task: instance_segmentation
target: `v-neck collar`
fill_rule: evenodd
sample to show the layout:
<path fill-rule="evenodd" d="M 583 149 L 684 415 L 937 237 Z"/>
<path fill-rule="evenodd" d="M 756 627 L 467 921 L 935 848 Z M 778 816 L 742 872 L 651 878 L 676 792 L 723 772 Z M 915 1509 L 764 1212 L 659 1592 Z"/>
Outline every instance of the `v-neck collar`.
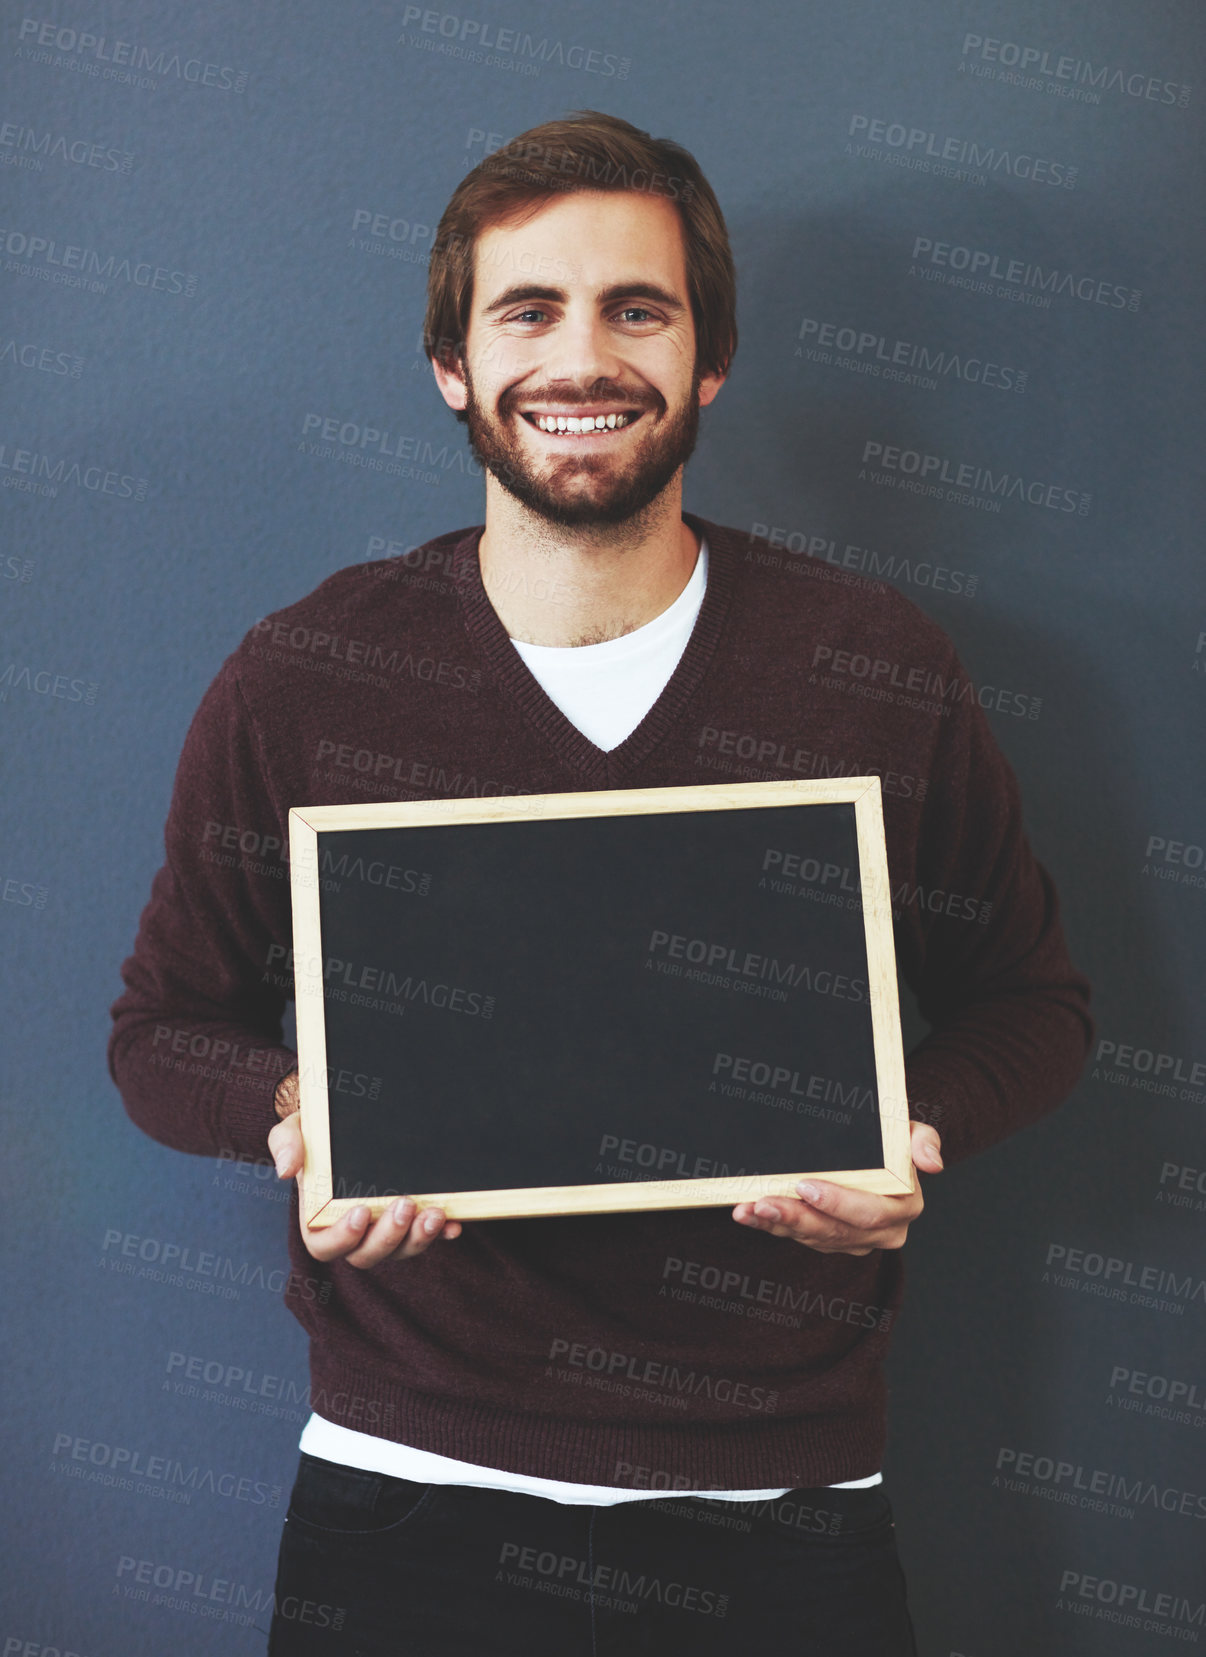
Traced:
<path fill-rule="evenodd" d="M 465 625 L 504 694 L 516 704 L 527 722 L 542 735 L 566 767 L 579 773 L 584 786 L 607 787 L 639 766 L 677 721 L 712 661 L 729 610 L 734 581 L 734 555 L 722 528 L 683 510 L 681 517 L 708 545 L 708 574 L 703 600 L 688 642 L 671 676 L 646 715 L 623 742 L 611 750 L 600 749 L 573 724 L 550 697 L 519 654 L 485 591 L 480 569 L 479 546 L 485 525 L 476 527 L 457 546 L 452 572 L 460 597 Z"/>

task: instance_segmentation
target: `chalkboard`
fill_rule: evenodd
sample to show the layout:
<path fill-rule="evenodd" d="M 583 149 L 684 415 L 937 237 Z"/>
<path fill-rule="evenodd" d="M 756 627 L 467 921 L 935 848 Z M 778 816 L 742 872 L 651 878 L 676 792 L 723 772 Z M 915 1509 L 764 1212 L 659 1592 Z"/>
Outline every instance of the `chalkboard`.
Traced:
<path fill-rule="evenodd" d="M 463 1219 L 733 1204 L 791 1190 L 806 1173 L 886 1195 L 913 1189 L 879 778 L 855 778 L 295 808 L 289 812 L 295 979 L 303 1141 L 302 1210 L 307 1225 L 328 1226 L 361 1201 L 376 1215 L 401 1193 Z"/>

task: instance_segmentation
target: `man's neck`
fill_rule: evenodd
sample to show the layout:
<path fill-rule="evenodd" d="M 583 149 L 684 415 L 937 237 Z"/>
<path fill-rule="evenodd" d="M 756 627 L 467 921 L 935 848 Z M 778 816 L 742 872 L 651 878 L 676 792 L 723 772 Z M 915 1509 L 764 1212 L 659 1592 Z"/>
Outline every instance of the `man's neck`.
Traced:
<path fill-rule="evenodd" d="M 687 586 L 698 556 L 699 539 L 681 517 L 681 485 L 667 489 L 645 512 L 621 525 L 559 526 L 538 515 L 506 493 L 487 474 L 486 523 L 478 551 L 484 589 L 509 636 L 527 643 L 558 646 L 583 646 L 619 637 L 644 625 L 668 608 Z"/>

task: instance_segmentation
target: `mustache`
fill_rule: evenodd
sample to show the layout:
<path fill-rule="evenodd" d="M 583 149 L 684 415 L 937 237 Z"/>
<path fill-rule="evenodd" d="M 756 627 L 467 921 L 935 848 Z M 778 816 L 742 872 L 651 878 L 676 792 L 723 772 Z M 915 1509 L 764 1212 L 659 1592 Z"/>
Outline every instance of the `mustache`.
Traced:
<path fill-rule="evenodd" d="M 618 386 L 594 387 L 588 392 L 579 388 L 553 385 L 540 388 L 508 391 L 501 395 L 498 406 L 500 414 L 506 415 L 514 412 L 521 403 L 527 405 L 546 403 L 585 409 L 601 405 L 621 403 L 644 410 L 665 409 L 664 399 L 654 392 L 630 391 Z"/>

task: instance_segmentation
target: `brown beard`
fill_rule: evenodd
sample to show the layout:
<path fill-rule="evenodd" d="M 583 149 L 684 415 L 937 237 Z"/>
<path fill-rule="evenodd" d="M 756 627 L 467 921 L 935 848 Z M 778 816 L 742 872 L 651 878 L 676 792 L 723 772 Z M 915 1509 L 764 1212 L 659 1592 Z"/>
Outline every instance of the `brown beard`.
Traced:
<path fill-rule="evenodd" d="M 593 404 L 628 402 L 643 407 L 649 427 L 622 468 L 604 454 L 564 455 L 538 473 L 518 440 L 511 437 L 508 423 L 518 403 L 540 403 L 542 397 L 507 391 L 500 400 L 498 419 L 491 417 L 477 399 L 466 364 L 467 403 L 465 413 L 471 447 L 477 459 L 513 497 L 549 522 L 563 526 L 621 524 L 643 511 L 664 489 L 692 453 L 698 436 L 700 376 L 696 368 L 685 405 L 669 423 L 664 422 L 665 400 L 655 393 L 656 402 L 630 398 L 622 389 L 602 380 L 594 382 L 590 391 L 581 393 L 581 406 L 587 413 Z M 582 473 L 611 478 L 606 488 L 584 495 L 565 496 L 557 485 Z M 544 398 L 551 402 L 565 402 L 565 391 Z"/>

